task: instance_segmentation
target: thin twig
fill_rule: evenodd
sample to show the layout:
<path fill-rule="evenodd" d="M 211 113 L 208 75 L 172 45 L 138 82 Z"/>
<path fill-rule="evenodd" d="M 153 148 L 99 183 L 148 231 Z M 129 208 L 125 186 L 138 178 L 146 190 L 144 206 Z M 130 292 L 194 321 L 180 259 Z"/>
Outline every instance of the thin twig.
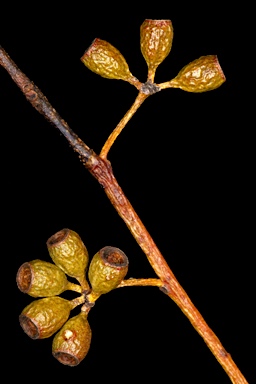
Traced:
<path fill-rule="evenodd" d="M 123 129 L 134 114 L 144 101 L 149 95 L 147 95 L 141 92 L 140 91 L 132 106 L 131 107 L 124 116 L 116 127 L 112 132 L 105 143 L 101 151 L 100 156 L 101 158 L 106 159 L 109 151 L 114 142 Z"/>
<path fill-rule="evenodd" d="M 146 255 L 151 265 L 164 285 L 160 289 L 170 297 L 179 307 L 189 320 L 198 333 L 201 335 L 207 345 L 228 375 L 233 384 L 248 384 L 248 383 L 231 357 L 226 351 L 217 337 L 207 324 L 186 293 L 177 280 L 151 237 L 115 179 L 110 163 L 106 160 L 100 157 L 87 147 L 69 127 L 67 123 L 60 117 L 41 92 L 18 68 L 3 49 L 0 46 L 0 63 L 9 73 L 14 81 L 20 88 L 32 105 L 58 128 L 65 136 L 76 152 L 78 152 L 85 166 L 104 188 L 107 195 L 113 205 Z M 89 311 L 89 307 L 84 309 Z"/>
<path fill-rule="evenodd" d="M 119 284 L 117 288 L 133 286 L 154 286 L 161 287 L 163 286 L 163 282 L 159 279 L 155 278 L 144 278 L 138 279 L 134 278 L 130 278 L 126 280 L 124 280 Z"/>

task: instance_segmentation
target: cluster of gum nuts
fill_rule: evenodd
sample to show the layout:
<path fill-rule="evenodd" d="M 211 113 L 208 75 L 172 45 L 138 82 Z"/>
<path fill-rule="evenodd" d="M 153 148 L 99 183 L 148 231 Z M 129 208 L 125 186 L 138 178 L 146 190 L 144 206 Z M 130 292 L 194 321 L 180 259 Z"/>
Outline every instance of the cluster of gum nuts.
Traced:
<path fill-rule="evenodd" d="M 91 340 L 91 330 L 88 320 L 88 313 L 94 305 L 96 299 L 101 295 L 107 293 L 118 286 L 124 278 L 128 270 L 128 258 L 120 249 L 108 246 L 103 248 L 94 255 L 90 263 L 87 250 L 79 235 L 70 229 L 63 229 L 49 238 L 47 242 L 47 247 L 54 264 L 38 259 L 23 263 L 17 273 L 16 279 L 18 287 L 22 292 L 39 299 L 33 301 L 25 307 L 19 317 L 20 324 L 26 334 L 33 339 L 42 339 L 50 337 L 55 334 L 52 345 L 53 356 L 61 363 L 70 366 L 76 366 L 83 360 L 89 351 Z M 82 295 L 72 300 L 66 300 L 58 295 L 67 290 L 76 291 Z M 76 316 L 69 318 L 71 310 L 82 304 L 80 313 Z M 76 279 L 79 284 L 72 283 L 68 280 L 66 275 Z M 88 266 L 88 283 L 86 277 L 86 272 Z"/>

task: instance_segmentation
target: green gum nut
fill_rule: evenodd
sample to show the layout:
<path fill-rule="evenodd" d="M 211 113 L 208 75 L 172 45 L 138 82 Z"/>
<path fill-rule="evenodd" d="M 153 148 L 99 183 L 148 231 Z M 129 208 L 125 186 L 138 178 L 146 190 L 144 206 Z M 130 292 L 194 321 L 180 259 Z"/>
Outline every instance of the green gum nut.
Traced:
<path fill-rule="evenodd" d="M 84 244 L 79 235 L 75 232 L 69 229 L 65 228 L 52 236 L 47 240 L 47 247 L 50 255 L 55 264 L 61 269 L 68 275 L 75 278 L 79 281 L 84 281 L 85 275 L 85 271 L 87 267 L 89 259 L 87 250 Z"/>
<path fill-rule="evenodd" d="M 103 248 L 97 253 L 93 257 L 90 264 L 88 274 L 92 289 L 94 293 L 99 294 L 104 294 L 114 289 L 119 285 L 126 275 L 128 270 L 128 259 L 124 252 L 117 248 L 108 246 Z"/>
<path fill-rule="evenodd" d="M 60 268 L 55 265 L 51 263 L 36 259 L 32 261 L 22 264 L 17 273 L 16 279 L 18 287 L 23 293 L 26 293 L 33 297 L 46 297 L 58 295 L 63 292 L 67 289 L 69 283 L 65 274 Z"/>
<path fill-rule="evenodd" d="M 26 334 L 33 339 L 40 339 L 47 338 L 51 336 L 60 329 L 63 325 L 68 319 L 70 312 L 72 308 L 72 304 L 67 300 L 66 300 L 57 296 L 55 297 L 50 297 L 36 300 L 29 304 L 22 312 L 19 317 L 20 324 Z"/>
<path fill-rule="evenodd" d="M 88 352 L 90 347 L 91 339 L 91 329 L 87 319 L 87 314 L 81 312 L 80 314 L 68 320 L 58 333 L 55 336 L 53 340 L 52 349 L 53 356 L 61 363 L 65 365 L 72 366 L 76 366 L 84 359 Z"/>

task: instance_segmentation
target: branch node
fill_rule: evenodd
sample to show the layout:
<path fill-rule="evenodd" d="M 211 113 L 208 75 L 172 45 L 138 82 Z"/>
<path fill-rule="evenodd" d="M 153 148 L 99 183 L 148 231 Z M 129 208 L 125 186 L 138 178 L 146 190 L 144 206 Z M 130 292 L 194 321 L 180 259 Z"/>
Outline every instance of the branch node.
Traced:
<path fill-rule="evenodd" d="M 141 92 L 147 95 L 152 95 L 162 90 L 161 89 L 161 88 L 151 81 L 150 80 L 146 82 L 141 86 L 140 92 Z"/>
<path fill-rule="evenodd" d="M 159 287 L 160 291 L 162 291 L 164 294 L 169 295 L 171 291 L 169 287 L 168 289 L 166 285 L 161 285 L 163 286 Z"/>

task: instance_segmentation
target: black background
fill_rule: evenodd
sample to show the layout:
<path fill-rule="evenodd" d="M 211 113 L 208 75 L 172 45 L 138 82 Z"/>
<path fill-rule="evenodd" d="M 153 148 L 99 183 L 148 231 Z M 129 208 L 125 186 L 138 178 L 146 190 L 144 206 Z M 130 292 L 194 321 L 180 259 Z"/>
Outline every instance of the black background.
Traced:
<path fill-rule="evenodd" d="M 147 99 L 117 140 L 109 155 L 116 178 L 162 252 L 179 281 L 250 383 L 256 380 L 252 348 L 256 330 L 252 325 L 254 294 L 253 259 L 255 255 L 252 206 L 253 200 L 252 182 L 254 177 L 252 129 L 243 123 L 241 82 L 240 78 L 242 58 L 238 53 L 241 42 L 241 29 L 237 20 L 239 9 L 224 13 L 210 5 L 203 8 L 154 5 L 154 9 L 139 11 L 128 3 L 122 5 L 122 9 L 97 4 L 88 6 L 63 5 L 58 10 L 30 4 L 2 10 L 0 36 L 2 45 L 21 69 L 35 82 L 60 114 L 85 143 L 98 153 L 107 137 L 134 101 L 138 91 L 128 83 L 105 79 L 90 72 L 79 59 L 95 37 L 107 40 L 122 52 L 133 74 L 143 82 L 147 75 L 147 68 L 139 48 L 139 27 L 146 18 L 171 19 L 174 27 L 174 39 L 171 53 L 158 69 L 155 81 L 159 83 L 173 78 L 184 65 L 202 55 L 217 54 L 228 81 L 217 90 L 202 94 L 187 93 L 179 90 L 166 90 Z M 175 304 L 156 288 L 122 288 L 100 298 L 88 316 L 92 331 L 92 344 L 86 359 L 76 368 L 64 367 L 51 356 L 51 339 L 31 341 L 19 326 L 18 315 L 32 298 L 18 291 L 15 281 L 16 272 L 21 263 L 38 258 L 50 262 L 45 243 L 48 237 L 66 226 L 81 234 L 91 256 L 105 245 L 117 246 L 126 253 L 130 261 L 128 277 L 155 277 L 144 255 L 106 197 L 103 190 L 86 170 L 60 133 L 32 108 L 5 71 L 0 69 L 0 89 L 2 168 L 2 269 L 7 307 L 5 311 L 7 358 L 15 367 L 8 375 L 38 375 L 43 380 L 105 380 L 115 382 L 125 379 L 135 382 L 167 379 L 174 383 L 230 383 L 228 377 L 189 322 Z M 74 298 L 71 293 L 62 297 Z"/>

